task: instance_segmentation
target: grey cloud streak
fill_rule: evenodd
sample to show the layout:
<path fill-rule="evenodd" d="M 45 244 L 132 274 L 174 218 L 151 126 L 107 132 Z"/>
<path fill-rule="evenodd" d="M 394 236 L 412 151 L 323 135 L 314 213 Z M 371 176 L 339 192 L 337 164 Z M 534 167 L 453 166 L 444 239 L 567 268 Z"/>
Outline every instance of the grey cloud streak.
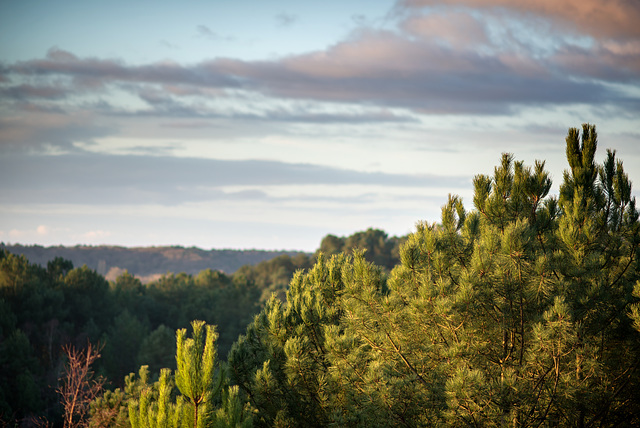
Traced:
<path fill-rule="evenodd" d="M 65 150 L 75 150 L 74 144 L 80 142 L 91 145 L 97 138 L 105 137 L 117 133 L 117 129 L 110 125 L 98 123 L 93 114 L 81 112 L 71 115 L 60 109 L 30 104 L 20 104 L 21 110 L 20 114 L 15 114 L 0 116 L 0 153 L 3 157 L 5 152 L 27 152 L 33 150 L 39 150 L 45 147 L 54 148 L 61 148 Z"/>
<path fill-rule="evenodd" d="M 337 123 L 350 124 L 379 122 L 416 122 L 416 119 L 406 115 L 395 114 L 387 109 L 379 109 L 365 111 L 341 113 L 335 112 L 316 112 L 309 103 L 292 107 L 270 107 L 254 113 L 237 111 L 232 109 L 214 109 L 206 106 L 201 103 L 195 103 L 183 102 L 160 90 L 148 91 L 142 90 L 138 92 L 138 96 L 149 105 L 150 109 L 140 109 L 133 111 L 125 111 L 112 106 L 109 106 L 102 111 L 106 114 L 120 116 L 137 116 L 183 118 L 231 119 L 253 121 L 311 123 Z"/>
<path fill-rule="evenodd" d="M 51 48 L 44 59 L 19 62 L 3 68 L 2 72 L 28 76 L 66 76 L 76 79 L 76 83 L 80 86 L 86 85 L 95 87 L 114 82 L 126 82 L 176 84 L 189 84 L 197 86 L 235 88 L 241 85 L 232 75 L 217 73 L 205 64 L 187 67 L 171 62 L 156 63 L 148 65 L 134 66 L 129 66 L 120 61 L 112 59 L 86 58 L 80 58 L 69 52 L 56 48 Z"/>
<path fill-rule="evenodd" d="M 431 175 L 420 176 L 379 173 L 367 173 L 308 164 L 295 164 L 272 161 L 251 160 L 235 161 L 157 156 L 88 154 L 51 156 L 33 155 L 29 156 L 10 154 L 0 158 L 0 203 L 76 203 L 133 204 L 154 203 L 172 205 L 188 201 L 266 198 L 265 194 L 259 190 L 261 186 L 300 185 L 371 185 L 391 187 L 442 187 L 454 189 L 470 186 L 471 177 L 442 177 Z M 226 186 L 250 186 L 256 189 L 237 193 L 226 193 L 221 189 Z"/>

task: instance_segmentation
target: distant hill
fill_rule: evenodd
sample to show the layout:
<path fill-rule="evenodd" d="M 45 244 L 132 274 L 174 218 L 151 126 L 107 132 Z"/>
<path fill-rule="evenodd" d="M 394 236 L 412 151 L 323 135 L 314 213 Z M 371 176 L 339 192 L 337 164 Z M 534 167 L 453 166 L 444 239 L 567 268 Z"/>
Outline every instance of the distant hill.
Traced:
<path fill-rule="evenodd" d="M 72 261 L 75 267 L 80 267 L 85 264 L 110 280 L 114 279 L 125 270 L 147 282 L 157 278 L 168 272 L 195 274 L 206 269 L 219 270 L 229 274 L 234 272 L 244 265 L 254 265 L 266 260 L 285 254 L 292 256 L 302 253 L 294 251 L 236 250 L 205 250 L 194 247 L 185 248 L 180 246 L 162 247 L 135 247 L 131 248 L 115 246 L 57 246 L 45 247 L 36 245 L 24 246 L 19 244 L 7 245 L 0 243 L 0 247 L 14 254 L 22 254 L 31 262 L 46 267 L 48 262 L 56 257 L 60 257 Z"/>

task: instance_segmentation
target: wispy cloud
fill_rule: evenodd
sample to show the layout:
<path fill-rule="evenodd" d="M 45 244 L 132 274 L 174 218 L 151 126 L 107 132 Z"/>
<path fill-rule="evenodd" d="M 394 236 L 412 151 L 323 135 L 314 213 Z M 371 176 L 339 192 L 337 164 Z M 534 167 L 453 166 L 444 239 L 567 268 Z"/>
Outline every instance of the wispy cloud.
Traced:
<path fill-rule="evenodd" d="M 42 99 L 57 100 L 64 98 L 70 93 L 69 89 L 60 86 L 47 84 L 39 85 L 27 84 L 23 83 L 17 85 L 0 88 L 0 97 L 12 98 L 18 100 Z"/>
<path fill-rule="evenodd" d="M 53 203 L 144 204 L 154 203 L 173 205 L 190 201 L 248 198 L 253 199 L 266 197 L 261 189 L 265 186 L 307 186 L 326 185 L 335 186 L 358 185 L 390 187 L 446 187 L 459 188 L 467 185 L 471 177 L 442 177 L 431 175 L 422 176 L 378 173 L 367 173 L 315 165 L 253 160 L 239 161 L 229 161 L 161 156 L 85 154 L 81 155 L 35 156 L 28 157 L 8 155 L 0 158 L 0 202 L 41 203 Z M 228 191 L 229 187 L 250 186 L 242 191 Z"/>
<path fill-rule="evenodd" d="M 289 13 L 283 12 L 276 15 L 275 18 L 277 25 L 284 28 L 289 27 L 293 25 L 297 22 L 299 18 L 297 15 Z"/>
<path fill-rule="evenodd" d="M 205 38 L 210 40 L 217 41 L 232 41 L 235 39 L 230 36 L 224 36 L 219 34 L 211 29 L 205 25 L 198 25 L 196 28 L 197 37 Z"/>
<path fill-rule="evenodd" d="M 22 105 L 23 109 L 18 113 L 8 114 L 0 118 L 0 151 L 24 152 L 61 149 L 66 150 L 74 150 L 75 144 L 79 142 L 90 145 L 98 138 L 113 134 L 117 131 L 113 126 L 102 123 L 91 113 L 78 112 L 73 116 L 60 111 L 49 111 L 38 108 L 33 108 L 29 105 Z"/>
<path fill-rule="evenodd" d="M 497 8 L 516 13 L 532 13 L 542 16 L 546 19 L 557 21 L 566 26 L 567 23 L 572 24 L 572 30 L 579 33 L 585 33 L 598 37 L 623 39 L 640 37 L 640 2 L 624 0 L 567 0 L 561 1 L 549 0 L 448 0 L 447 6 L 457 5 L 475 9 L 493 9 Z M 403 7 L 413 8 L 442 6 L 442 0 L 400 0 L 399 5 Z"/>

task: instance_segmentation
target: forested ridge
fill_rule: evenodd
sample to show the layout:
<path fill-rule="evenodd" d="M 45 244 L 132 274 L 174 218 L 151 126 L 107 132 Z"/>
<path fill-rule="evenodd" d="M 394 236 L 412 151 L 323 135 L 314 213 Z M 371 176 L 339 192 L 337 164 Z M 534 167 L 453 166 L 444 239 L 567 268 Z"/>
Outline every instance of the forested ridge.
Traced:
<path fill-rule="evenodd" d="M 195 247 L 172 246 L 168 247 L 144 247 L 96 246 L 50 246 L 10 244 L 0 243 L 0 247 L 14 254 L 25 255 L 30 262 L 46 267 L 48 262 L 57 257 L 72 261 L 75 266 L 85 265 L 112 281 L 125 271 L 141 279 L 143 283 L 149 282 L 168 272 L 182 272 L 194 275 L 205 269 L 217 270 L 230 274 L 246 265 L 253 265 L 284 254 L 294 257 L 303 252 L 295 251 L 282 251 L 217 249 L 205 250 Z"/>
<path fill-rule="evenodd" d="M 553 184 L 541 161 L 529 166 L 504 153 L 492 176 L 475 176 L 473 210 L 466 210 L 460 198 L 450 194 L 439 223 L 419 222 L 411 235 L 398 239 L 373 228 L 348 237 L 326 236 L 315 255 L 282 256 L 227 274 L 207 269 L 197 274 L 168 274 L 146 285 L 126 272 L 111 282 L 87 267 L 74 268 L 68 260 L 57 258 L 43 268 L 5 250 L 0 255 L 0 417 L 7 425 L 122 426 L 132 427 L 223 426 L 638 426 L 640 422 L 640 224 L 628 177 L 614 151 L 608 149 L 601 164 L 596 161 L 598 143 L 595 126 L 583 125 L 582 129 L 570 129 L 566 138 L 567 167 L 557 196 L 548 195 Z M 77 380 L 81 398 L 71 410 L 63 391 Z M 72 363 L 92 360 L 91 370 L 82 371 Z"/>

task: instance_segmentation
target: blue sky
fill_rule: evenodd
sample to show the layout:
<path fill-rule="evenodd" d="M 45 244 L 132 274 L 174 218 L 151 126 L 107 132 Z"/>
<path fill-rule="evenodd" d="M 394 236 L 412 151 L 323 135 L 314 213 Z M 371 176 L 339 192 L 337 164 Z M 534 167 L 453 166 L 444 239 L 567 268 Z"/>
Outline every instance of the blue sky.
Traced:
<path fill-rule="evenodd" d="M 633 183 L 640 183 L 640 9 L 638 2 L 581 0 L 520 2 L 503 0 L 295 1 L 145 1 L 129 2 L 0 0 L 0 241 L 27 244 L 180 245 L 212 248 L 316 249 L 325 234 L 345 235 L 374 226 L 396 236 L 411 232 L 417 221 L 436 221 L 449 193 L 460 194 L 471 209 L 473 175 L 491 173 L 504 151 L 529 164 L 544 159 L 558 189 L 565 168 L 564 139 L 568 129 L 590 121 L 598 126 L 601 160 L 607 147 L 617 150 Z"/>

